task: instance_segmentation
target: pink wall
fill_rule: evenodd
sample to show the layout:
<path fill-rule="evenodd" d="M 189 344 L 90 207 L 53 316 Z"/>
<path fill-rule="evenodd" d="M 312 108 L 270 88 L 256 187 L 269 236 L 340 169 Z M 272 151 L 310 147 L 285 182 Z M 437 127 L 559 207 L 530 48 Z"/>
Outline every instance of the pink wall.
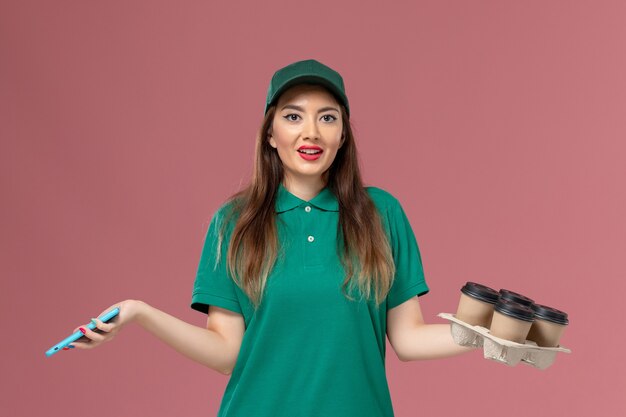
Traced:
<path fill-rule="evenodd" d="M 70 351 L 46 358 L 43 351 L 67 333 L 119 299 L 138 298 L 201 327 L 206 317 L 189 309 L 192 284 L 208 219 L 221 202 L 249 178 L 255 132 L 261 118 L 268 81 L 275 69 L 297 59 L 316 58 L 339 70 L 345 77 L 366 181 L 394 193 L 404 206 L 420 244 L 431 293 L 421 300 L 430 322 L 441 322 L 435 314 L 455 310 L 459 289 L 467 279 L 522 292 L 570 313 L 571 324 L 561 343 L 574 351 L 563 355 L 545 372 L 521 364 L 514 369 L 483 359 L 479 353 L 445 360 L 401 363 L 389 349 L 388 372 L 396 415 L 482 415 L 482 407 L 506 412 L 509 417 L 551 415 L 625 415 L 626 368 L 620 356 L 623 349 L 622 310 L 626 245 L 625 197 L 626 5 L 619 1 L 471 1 L 394 4 L 325 1 L 303 4 L 267 1 L 250 3 L 247 11 L 232 2 L 14 1 L 0 5 L 0 162 L 1 212 L 0 255 L 2 330 L 1 414 L 10 416 L 63 415 L 69 410 L 94 416 L 130 416 L 215 415 L 227 378 L 183 358 L 136 326 L 127 328 L 112 342 L 95 351 Z"/>

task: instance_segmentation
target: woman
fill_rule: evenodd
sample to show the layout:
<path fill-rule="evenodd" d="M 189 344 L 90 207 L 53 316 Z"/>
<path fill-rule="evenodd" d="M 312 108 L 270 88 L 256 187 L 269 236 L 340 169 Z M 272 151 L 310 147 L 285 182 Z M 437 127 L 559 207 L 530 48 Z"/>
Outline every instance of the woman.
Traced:
<path fill-rule="evenodd" d="M 417 297 L 428 292 L 418 247 L 411 226 L 398 200 L 380 188 L 363 186 L 359 170 L 356 146 L 349 119 L 349 105 L 341 75 L 318 61 L 305 59 L 276 71 L 268 89 L 264 121 L 257 137 L 255 167 L 251 185 L 231 197 L 213 216 L 208 230 L 194 286 L 191 308 L 208 313 L 207 328 L 195 327 L 138 300 L 128 300 L 114 305 L 122 308 L 117 320 L 109 325 L 95 319 L 102 335 L 83 328 L 88 341 L 73 343 L 77 348 L 91 348 L 111 339 L 125 324 L 134 321 L 182 354 L 230 377 L 218 416 L 394 416 L 385 373 L 385 334 L 400 360 L 406 361 L 452 356 L 471 350 L 454 344 L 448 324 L 424 324 Z"/>

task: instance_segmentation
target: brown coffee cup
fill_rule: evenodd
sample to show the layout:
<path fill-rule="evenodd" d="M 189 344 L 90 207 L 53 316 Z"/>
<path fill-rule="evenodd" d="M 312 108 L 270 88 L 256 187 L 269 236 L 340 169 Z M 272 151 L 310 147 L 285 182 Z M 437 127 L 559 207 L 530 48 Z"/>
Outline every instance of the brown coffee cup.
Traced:
<path fill-rule="evenodd" d="M 499 293 L 493 289 L 478 283 L 468 282 L 461 289 L 461 296 L 455 317 L 464 322 L 473 325 L 489 328 L 494 310 L 494 304 L 498 301 Z"/>
<path fill-rule="evenodd" d="M 535 304 L 533 308 L 534 310 L 534 321 L 530 329 L 527 339 L 535 342 L 538 346 L 545 347 L 558 347 L 560 339 L 566 327 L 569 323 L 567 313 L 561 311 L 551 307 Z"/>
<path fill-rule="evenodd" d="M 534 320 L 534 311 L 530 307 L 508 300 L 500 298 L 494 308 L 494 312 L 490 328 L 490 334 L 496 337 L 518 343 L 524 344 L 527 336 Z"/>

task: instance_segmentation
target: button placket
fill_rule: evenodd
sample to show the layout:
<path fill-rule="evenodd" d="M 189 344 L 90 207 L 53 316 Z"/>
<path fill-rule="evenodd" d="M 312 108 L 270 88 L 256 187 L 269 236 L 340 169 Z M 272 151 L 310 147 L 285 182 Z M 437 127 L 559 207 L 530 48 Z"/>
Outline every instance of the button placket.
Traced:
<path fill-rule="evenodd" d="M 316 217 L 320 215 L 319 211 L 313 209 L 311 205 L 307 204 L 304 208 L 303 219 L 303 239 L 307 239 L 304 242 L 304 257 L 303 264 L 307 267 L 317 266 L 320 264 L 319 249 L 317 235 L 319 231 L 316 222 Z"/>
<path fill-rule="evenodd" d="M 307 241 L 312 243 L 315 239 L 313 235 L 309 235 L 307 238 Z M 311 206 L 307 205 L 304 210 L 308 213 L 312 212 L 311 211 Z M 308 227 L 312 227 L 311 222 L 307 221 L 309 222 L 305 222 L 305 223 Z M 310 230 L 309 228 L 308 230 Z"/>

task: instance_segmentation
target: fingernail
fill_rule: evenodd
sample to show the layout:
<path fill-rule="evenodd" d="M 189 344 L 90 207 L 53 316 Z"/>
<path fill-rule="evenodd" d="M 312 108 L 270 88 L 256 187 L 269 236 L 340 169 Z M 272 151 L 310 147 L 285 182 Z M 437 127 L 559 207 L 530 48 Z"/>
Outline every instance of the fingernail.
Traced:
<path fill-rule="evenodd" d="M 97 323 L 95 318 L 91 318 L 91 322 L 95 325 L 97 326 Z"/>
<path fill-rule="evenodd" d="M 69 350 L 70 349 L 74 349 L 76 347 L 73 345 L 68 345 Z"/>
<path fill-rule="evenodd" d="M 79 329 L 84 335 L 86 332 L 86 330 L 84 328 L 80 327 Z"/>
<path fill-rule="evenodd" d="M 69 350 L 69 347 L 64 347 L 63 350 Z"/>

